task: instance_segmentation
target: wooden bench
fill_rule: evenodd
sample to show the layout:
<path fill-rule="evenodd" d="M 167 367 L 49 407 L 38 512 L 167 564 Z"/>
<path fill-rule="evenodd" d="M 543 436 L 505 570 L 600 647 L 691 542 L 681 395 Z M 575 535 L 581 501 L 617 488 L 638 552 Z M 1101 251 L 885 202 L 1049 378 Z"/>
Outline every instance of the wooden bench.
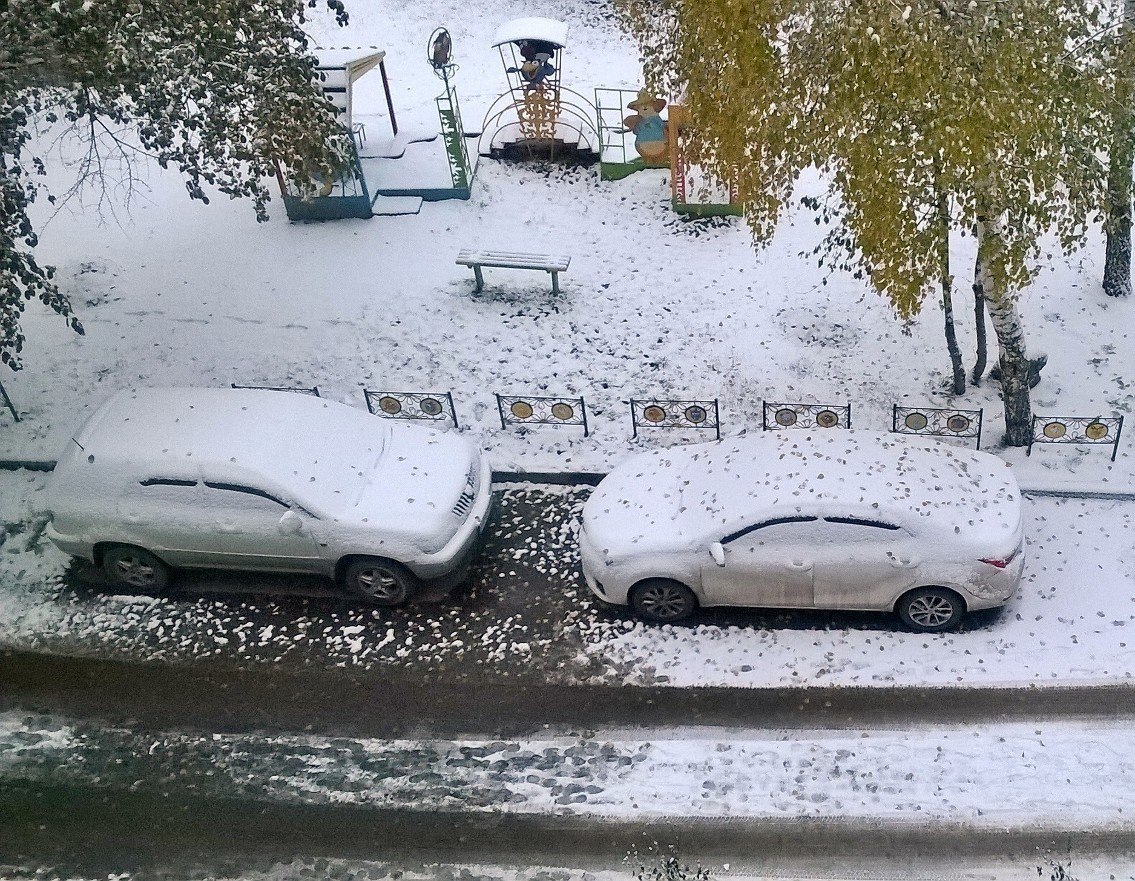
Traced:
<path fill-rule="evenodd" d="M 457 264 L 472 267 L 476 281 L 476 292 L 483 291 L 483 282 L 482 267 L 538 270 L 550 272 L 553 293 L 559 294 L 558 274 L 568 269 L 571 257 L 555 255 L 506 252 L 462 250 L 456 260 Z"/>

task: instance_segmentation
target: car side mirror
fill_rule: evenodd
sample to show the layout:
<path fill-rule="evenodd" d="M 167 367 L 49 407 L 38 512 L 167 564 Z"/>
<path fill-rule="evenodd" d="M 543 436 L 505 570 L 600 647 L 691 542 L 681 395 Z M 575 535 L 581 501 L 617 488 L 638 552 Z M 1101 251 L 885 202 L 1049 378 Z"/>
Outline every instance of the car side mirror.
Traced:
<path fill-rule="evenodd" d="M 278 525 L 278 531 L 282 534 L 296 534 L 302 531 L 304 523 L 302 518 L 293 511 L 289 510 L 281 516 Z"/>
<path fill-rule="evenodd" d="M 709 547 L 709 552 L 716 564 L 720 567 L 725 567 L 725 554 L 723 546 L 721 542 L 714 542 Z"/>

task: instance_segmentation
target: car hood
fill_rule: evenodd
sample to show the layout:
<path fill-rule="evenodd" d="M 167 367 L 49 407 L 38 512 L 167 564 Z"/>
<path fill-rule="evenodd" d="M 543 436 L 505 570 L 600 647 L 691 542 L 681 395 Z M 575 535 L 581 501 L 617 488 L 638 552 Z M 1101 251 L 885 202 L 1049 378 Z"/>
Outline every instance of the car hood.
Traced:
<path fill-rule="evenodd" d="M 401 426 L 394 426 L 387 445 L 364 481 L 354 502 L 333 513 L 340 521 L 395 534 L 414 537 L 415 543 L 427 552 L 439 550 L 449 541 L 465 520 L 466 512 L 454 510 L 463 494 L 471 489 L 470 481 L 479 479 L 479 453 L 470 442 L 459 436 L 426 429 L 400 430 Z"/>
<path fill-rule="evenodd" d="M 679 451 L 656 451 L 635 456 L 625 461 L 600 482 L 585 504 L 582 517 L 583 529 L 597 551 L 608 560 L 631 554 L 676 550 L 695 542 L 683 535 L 684 492 L 687 482 L 680 475 L 675 458 L 684 458 Z"/>

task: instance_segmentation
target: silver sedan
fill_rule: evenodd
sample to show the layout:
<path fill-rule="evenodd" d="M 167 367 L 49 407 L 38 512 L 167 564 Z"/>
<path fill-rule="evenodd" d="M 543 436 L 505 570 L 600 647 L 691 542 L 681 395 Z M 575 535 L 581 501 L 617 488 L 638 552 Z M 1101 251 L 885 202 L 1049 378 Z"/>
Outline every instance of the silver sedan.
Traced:
<path fill-rule="evenodd" d="M 590 590 L 606 603 L 629 606 L 644 619 L 663 623 L 685 619 L 701 607 L 721 606 L 892 611 L 911 629 L 932 632 L 954 628 L 968 611 L 1004 605 L 1014 594 L 1024 569 L 1021 493 L 1007 465 L 995 457 L 927 440 L 855 431 L 810 434 L 774 433 L 739 440 L 674 448 L 635 456 L 605 477 L 585 505 L 580 541 L 583 572 Z"/>

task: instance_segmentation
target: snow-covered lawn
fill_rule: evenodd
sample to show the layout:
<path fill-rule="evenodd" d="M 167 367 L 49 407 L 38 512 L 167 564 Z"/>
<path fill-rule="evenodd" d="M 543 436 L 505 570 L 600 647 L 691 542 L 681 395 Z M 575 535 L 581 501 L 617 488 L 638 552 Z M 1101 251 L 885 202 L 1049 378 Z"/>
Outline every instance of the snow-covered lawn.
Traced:
<path fill-rule="evenodd" d="M 741 221 L 685 222 L 670 210 L 667 172 L 656 170 L 601 184 L 597 171 L 481 161 L 470 201 L 426 204 L 419 216 L 290 225 L 279 208 L 269 224 L 257 225 L 248 206 L 238 202 L 190 203 L 177 176 L 141 167 L 146 185 L 118 226 L 72 204 L 43 228 L 40 256 L 54 265 L 88 332 L 79 338 L 31 305 L 25 371 L 2 377 L 25 421 L 3 426 L 0 457 L 53 459 L 80 418 L 116 390 L 127 385 L 318 385 L 325 395 L 363 407 L 363 389 L 453 391 L 461 427 L 479 440 L 501 470 L 604 469 L 632 448 L 695 440 L 695 433 L 659 431 L 632 443 L 627 401 L 633 397 L 720 398 L 725 434 L 759 429 L 762 400 L 852 402 L 855 426 L 888 429 L 892 402 L 985 407 L 985 445 L 993 447 L 1002 431 L 996 389 L 990 382 L 954 401 L 941 393 L 947 361 L 936 304 L 907 329 L 895 321 L 885 301 L 847 274 L 826 279 L 805 252 L 823 235 L 807 215 L 791 214 L 768 250 L 757 254 Z M 1098 290 L 1099 241 L 1070 263 L 1054 256 L 1021 303 L 1034 347 L 1051 355 L 1034 403 L 1037 413 L 1080 415 L 1131 411 L 1135 350 L 1129 342 L 1135 303 L 1110 300 Z M 440 20 L 452 27 L 460 65 L 457 81 L 470 130 L 506 83 L 490 35 L 503 20 L 532 11 L 519 0 L 418 4 L 360 3 L 346 31 L 317 16 L 312 27 L 324 44 L 385 48 L 402 129 L 437 131 L 434 97 L 441 86 L 421 57 L 426 37 Z M 557 2 L 541 11 L 565 17 L 573 34 L 565 63 L 566 83 L 587 96 L 595 86 L 638 85 L 637 50 L 592 4 Z M 1103 447 L 1009 452 L 1023 485 L 1130 488 L 1135 452 L 1129 440 L 1112 466 Z M 544 275 L 489 269 L 485 293 L 474 296 L 471 272 L 453 261 L 463 247 L 564 252 L 573 257 L 560 297 L 551 295 Z M 493 392 L 583 395 L 593 435 L 576 428 L 501 428 Z M 962 348 L 972 350 L 974 335 L 965 274 L 972 265 L 969 238 L 957 242 L 957 307 Z M 363 78 L 354 105 L 363 116 L 384 108 L 380 79 Z M 367 126 L 377 139 L 387 121 L 372 117 Z"/>

